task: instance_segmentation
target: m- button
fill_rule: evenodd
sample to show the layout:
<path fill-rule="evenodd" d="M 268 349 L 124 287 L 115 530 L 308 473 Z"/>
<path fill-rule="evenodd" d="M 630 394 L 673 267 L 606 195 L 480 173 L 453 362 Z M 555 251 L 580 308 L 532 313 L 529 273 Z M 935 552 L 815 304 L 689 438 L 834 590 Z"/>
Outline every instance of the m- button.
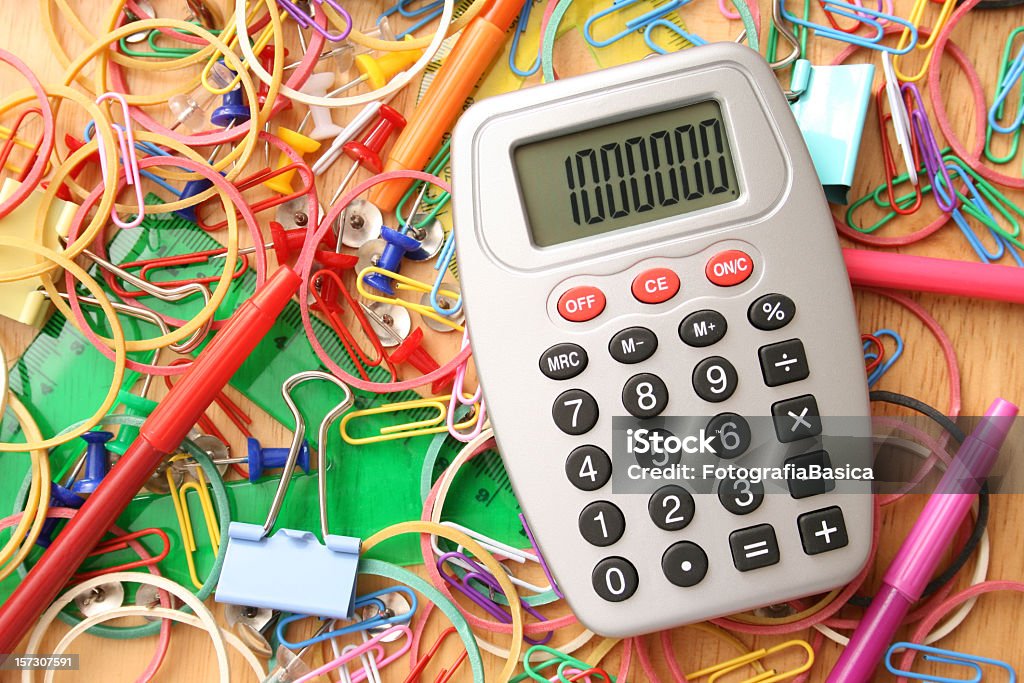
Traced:
<path fill-rule="evenodd" d="M 570 288 L 559 297 L 557 305 L 558 313 L 566 320 L 572 322 L 586 322 L 598 316 L 605 309 L 606 299 L 602 291 L 596 287 L 587 285 Z"/>
<path fill-rule="evenodd" d="M 578 345 L 570 343 L 558 343 L 547 349 L 541 356 L 539 360 L 539 366 L 542 373 L 549 378 L 555 380 L 566 380 L 578 376 L 588 365 L 588 356 L 585 350 Z"/>

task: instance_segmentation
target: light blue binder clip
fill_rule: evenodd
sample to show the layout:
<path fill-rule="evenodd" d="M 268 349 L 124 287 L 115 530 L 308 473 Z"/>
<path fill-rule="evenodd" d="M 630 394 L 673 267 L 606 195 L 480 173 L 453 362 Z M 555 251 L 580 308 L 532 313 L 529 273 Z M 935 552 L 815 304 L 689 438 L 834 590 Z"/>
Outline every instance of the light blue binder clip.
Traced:
<path fill-rule="evenodd" d="M 292 376 L 282 385 L 282 394 L 294 417 L 296 426 L 285 465 L 264 525 L 234 522 L 229 525 L 227 549 L 215 601 L 342 619 L 352 619 L 361 541 L 357 538 L 329 534 L 326 501 L 326 445 L 330 424 L 353 405 L 353 396 L 350 389 L 334 376 L 318 371 L 305 371 Z M 345 398 L 321 422 L 318 434 L 318 482 L 322 545 L 312 531 L 282 529 L 268 536 L 278 517 L 305 434 L 305 423 L 291 396 L 291 390 L 300 383 L 315 379 L 330 381 L 342 388 Z"/>
<path fill-rule="evenodd" d="M 875 67 L 867 64 L 829 66 L 813 66 L 806 60 L 797 60 L 794 65 L 791 88 L 797 98 L 790 104 L 803 135 L 828 201 L 846 205 L 848 192 L 853 181 L 866 117 L 871 96 L 871 88 Z"/>

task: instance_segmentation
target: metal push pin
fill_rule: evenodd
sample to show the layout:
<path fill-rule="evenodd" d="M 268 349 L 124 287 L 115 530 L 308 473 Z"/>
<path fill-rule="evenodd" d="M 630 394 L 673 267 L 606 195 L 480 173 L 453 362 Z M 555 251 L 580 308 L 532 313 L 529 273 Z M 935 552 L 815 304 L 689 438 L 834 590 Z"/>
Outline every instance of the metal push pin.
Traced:
<path fill-rule="evenodd" d="M 123 11 L 128 23 L 133 23 L 145 19 L 157 18 L 157 14 L 151 3 L 146 0 L 136 0 L 136 6 L 145 16 L 137 14 L 126 7 Z M 149 37 L 150 31 L 146 30 L 131 34 L 125 38 L 125 42 L 132 44 L 136 44 L 144 41 Z"/>
<path fill-rule="evenodd" d="M 392 348 L 399 346 L 406 337 L 410 334 L 412 325 L 408 310 L 398 305 L 380 302 L 371 302 L 367 304 L 359 303 L 383 347 Z"/>
<path fill-rule="evenodd" d="M 334 227 L 337 240 L 343 245 L 352 248 L 358 249 L 368 242 L 379 238 L 383 224 L 383 216 L 379 209 L 367 200 L 363 199 L 356 199 L 350 203 L 336 220 Z"/>
<path fill-rule="evenodd" d="M 436 296 L 438 313 L 446 316 L 448 320 L 460 325 L 464 322 L 464 313 L 461 309 L 450 315 L 445 315 L 456 307 L 457 302 L 442 294 Z M 454 331 L 453 327 L 428 316 L 423 316 L 422 320 L 427 327 L 436 332 L 447 333 Z M 460 295 L 460 288 L 456 283 L 442 282 L 439 289 Z M 426 292 L 421 296 L 420 303 L 425 306 L 434 306 L 431 296 L 431 292 Z"/>
<path fill-rule="evenodd" d="M 225 610 L 225 617 L 229 625 L 242 640 L 260 657 L 269 657 L 273 654 L 273 650 L 266 636 L 267 631 L 272 628 L 280 612 L 266 608 L 238 605 L 226 605 Z"/>
<path fill-rule="evenodd" d="M 88 592 L 78 596 L 73 600 L 77 608 L 85 617 L 90 617 L 114 610 L 122 606 L 124 602 L 124 586 L 118 582 L 100 584 Z"/>

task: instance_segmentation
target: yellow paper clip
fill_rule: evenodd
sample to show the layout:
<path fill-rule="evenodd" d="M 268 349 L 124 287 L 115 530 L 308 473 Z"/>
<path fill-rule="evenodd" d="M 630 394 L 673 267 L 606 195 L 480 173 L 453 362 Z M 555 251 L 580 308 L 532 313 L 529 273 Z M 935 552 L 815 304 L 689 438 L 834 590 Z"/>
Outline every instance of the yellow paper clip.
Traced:
<path fill-rule="evenodd" d="M 897 77 L 904 82 L 915 82 L 924 77 L 932 58 L 934 45 L 938 35 L 942 32 L 942 28 L 949 18 L 956 5 L 956 0 L 943 0 L 939 14 L 930 29 L 929 39 L 923 41 L 919 40 L 916 46 L 908 54 L 918 51 L 924 51 L 923 63 L 916 74 L 909 76 L 902 72 L 900 64 L 905 55 L 898 52 L 907 47 L 911 39 L 911 32 L 909 28 L 905 28 L 900 37 L 897 48 L 897 53 L 893 55 L 892 61 Z M 935 4 L 935 0 L 916 0 L 907 20 L 919 29 L 927 7 Z"/>
<path fill-rule="evenodd" d="M 387 297 L 370 291 L 364 283 L 364 277 L 371 273 L 381 274 L 393 280 L 396 284 L 396 291 L 409 291 L 422 293 L 430 293 L 433 289 L 433 285 L 416 280 L 403 275 L 374 266 L 370 266 L 362 270 L 358 275 L 356 281 L 357 289 L 360 295 L 369 300 L 382 303 L 397 305 L 439 322 L 458 331 L 464 331 L 463 326 L 455 322 L 448 317 L 440 315 L 435 311 L 433 305 L 407 301 L 396 297 Z M 441 288 L 437 293 L 437 297 L 445 297 L 452 301 L 458 301 L 461 294 Z"/>
<path fill-rule="evenodd" d="M 219 552 L 220 542 L 219 528 L 213 503 L 208 490 L 206 480 L 201 468 L 195 471 L 196 480 L 185 482 L 179 488 L 175 483 L 172 468 L 168 467 L 165 472 L 168 483 L 170 496 L 175 509 L 181 533 L 191 580 L 197 588 L 203 588 L 203 582 L 199 579 L 195 563 L 194 554 L 197 548 L 192 522 L 187 500 L 187 491 L 194 490 L 198 495 L 212 549 L 215 556 Z M 170 458 L 171 462 L 184 459 L 189 456 L 180 454 Z"/>
<path fill-rule="evenodd" d="M 810 669 L 814 662 L 814 651 L 808 642 L 801 640 L 791 640 L 769 648 L 762 648 L 687 675 L 687 679 L 692 680 L 708 676 L 708 683 L 715 683 L 719 678 L 769 656 L 793 648 L 802 648 L 806 653 L 807 657 L 805 662 L 795 668 L 780 672 L 773 669 L 769 669 L 750 678 L 745 679 L 742 683 L 773 683 L 790 679 Z"/>
<path fill-rule="evenodd" d="M 215 51 L 204 67 L 201 73 L 201 83 L 208 92 L 214 95 L 223 95 L 237 88 L 240 81 L 240 77 L 237 73 L 232 80 L 221 88 L 214 87 L 209 80 L 211 72 L 220 57 L 220 53 Z M 219 36 L 220 40 L 226 43 L 229 48 L 233 50 L 237 47 L 237 38 L 235 27 L 234 14 L 225 29 Z M 253 53 L 258 54 L 269 43 L 273 36 L 273 27 L 271 22 L 264 29 L 253 44 Z M 260 5 L 258 2 L 247 16 L 246 24 L 251 23 L 255 18 Z M 286 11 L 282 11 L 281 16 L 282 23 L 288 15 Z"/>
<path fill-rule="evenodd" d="M 450 395 L 384 404 L 374 408 L 351 411 L 342 418 L 340 425 L 341 437 L 349 444 L 358 445 L 406 438 L 416 436 L 446 432 L 448 428 L 446 420 Z M 433 414 L 407 422 L 381 428 L 375 436 L 355 437 L 347 433 L 347 425 L 353 419 L 372 415 L 391 414 L 424 408 L 433 410 Z M 476 424 L 478 411 L 474 411 L 465 421 L 456 425 L 458 429 L 470 429 Z"/>

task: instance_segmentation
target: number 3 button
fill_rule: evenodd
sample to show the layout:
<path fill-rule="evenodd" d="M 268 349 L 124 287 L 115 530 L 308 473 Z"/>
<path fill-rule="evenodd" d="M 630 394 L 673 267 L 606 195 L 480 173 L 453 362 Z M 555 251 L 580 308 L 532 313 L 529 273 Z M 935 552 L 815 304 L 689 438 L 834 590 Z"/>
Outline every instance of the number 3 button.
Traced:
<path fill-rule="evenodd" d="M 658 376 L 648 373 L 643 373 L 632 376 L 625 384 L 622 391 L 622 402 L 627 411 L 635 417 L 643 419 L 654 417 L 662 413 L 668 403 L 669 395 L 666 385 Z"/>
<path fill-rule="evenodd" d="M 581 435 L 591 430 L 597 422 L 599 412 L 596 400 L 588 393 L 579 389 L 572 389 L 564 392 L 557 397 L 552 407 L 552 417 L 556 425 L 564 432 L 571 435 Z"/>

